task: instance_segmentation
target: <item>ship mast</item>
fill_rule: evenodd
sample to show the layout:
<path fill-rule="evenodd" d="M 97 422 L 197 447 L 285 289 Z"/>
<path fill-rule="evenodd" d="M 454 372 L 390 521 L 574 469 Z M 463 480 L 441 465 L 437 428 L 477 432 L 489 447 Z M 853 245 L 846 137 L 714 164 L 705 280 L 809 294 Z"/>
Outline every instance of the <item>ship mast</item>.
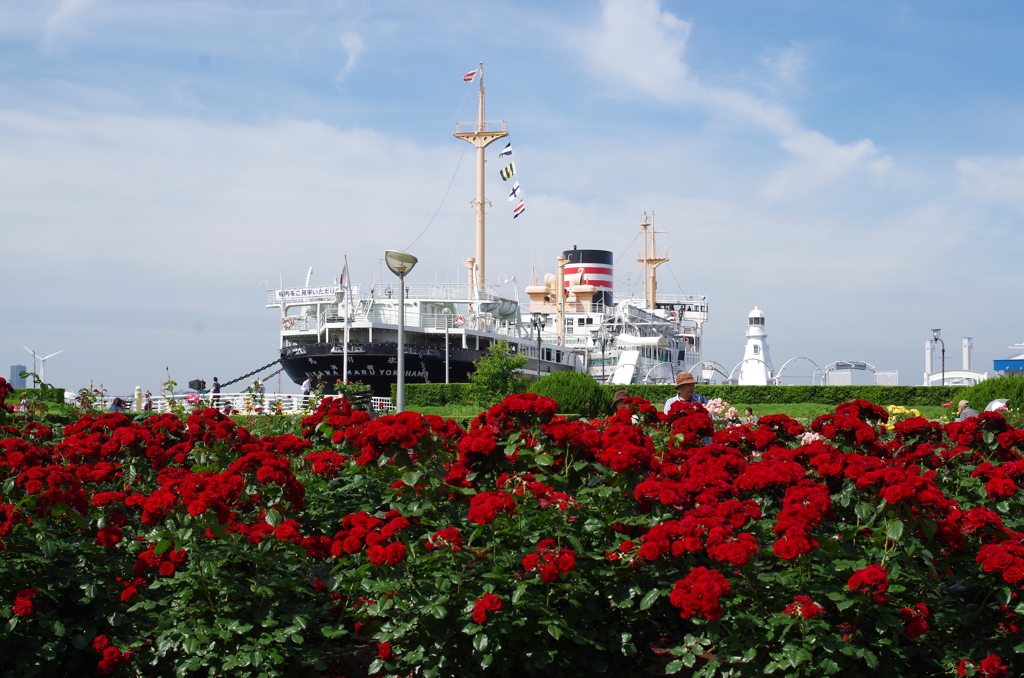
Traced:
<path fill-rule="evenodd" d="M 486 203 L 485 192 L 485 148 L 494 141 L 507 136 L 505 121 L 485 122 L 485 103 L 483 63 L 479 62 L 479 71 L 478 118 L 476 122 L 456 123 L 455 137 L 465 140 L 477 148 L 477 186 L 476 197 L 472 204 L 476 207 L 476 239 L 475 264 L 477 271 L 475 277 L 471 268 L 470 276 L 476 289 L 483 290 L 485 283 L 485 207 Z"/>
<path fill-rule="evenodd" d="M 656 294 L 657 288 L 656 267 L 668 261 L 667 250 L 658 251 L 655 240 L 656 232 L 653 227 L 654 216 L 653 212 L 649 223 L 645 212 L 641 226 L 644 238 L 644 251 L 642 257 L 636 260 L 644 264 L 644 292 L 647 309 L 656 309 Z M 648 246 L 648 234 L 650 238 L 650 246 Z"/>

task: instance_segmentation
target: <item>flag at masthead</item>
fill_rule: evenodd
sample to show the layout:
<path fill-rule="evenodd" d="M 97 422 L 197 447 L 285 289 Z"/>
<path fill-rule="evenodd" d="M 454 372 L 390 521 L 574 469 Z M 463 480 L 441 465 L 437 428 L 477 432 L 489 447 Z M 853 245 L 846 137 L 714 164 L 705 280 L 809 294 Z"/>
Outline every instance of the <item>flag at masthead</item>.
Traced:
<path fill-rule="evenodd" d="M 457 122 L 455 136 L 468 142 L 477 148 L 477 183 L 476 197 L 473 203 L 476 210 L 476 248 L 475 257 L 477 273 L 474 285 L 480 290 L 484 289 L 485 279 L 485 149 L 488 145 L 497 140 L 508 136 L 505 121 L 485 121 L 484 73 L 483 64 L 481 61 L 475 73 L 479 78 L 479 88 L 478 119 L 474 122 Z"/>

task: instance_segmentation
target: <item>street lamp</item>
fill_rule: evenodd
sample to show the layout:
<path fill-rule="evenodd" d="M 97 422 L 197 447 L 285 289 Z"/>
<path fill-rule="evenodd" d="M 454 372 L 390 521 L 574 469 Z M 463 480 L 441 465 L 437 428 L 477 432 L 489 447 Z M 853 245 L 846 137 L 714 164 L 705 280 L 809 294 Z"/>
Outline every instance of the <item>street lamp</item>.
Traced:
<path fill-rule="evenodd" d="M 445 382 L 446 384 L 450 383 L 449 378 L 450 371 L 449 364 L 449 329 L 452 311 L 445 307 L 443 310 L 445 325 Z"/>
<path fill-rule="evenodd" d="M 532 313 L 532 322 L 533 326 L 536 330 L 537 336 L 537 380 L 539 381 L 541 377 L 541 332 L 544 328 L 549 317 L 547 313 Z"/>
<path fill-rule="evenodd" d="M 940 337 L 940 329 L 932 329 L 933 339 L 941 344 L 941 370 L 942 378 L 941 385 L 945 386 L 944 373 L 944 352 L 945 354 L 944 341 Z"/>
<path fill-rule="evenodd" d="M 419 260 L 410 254 L 388 250 L 385 253 L 385 262 L 391 272 L 398 276 L 400 281 L 399 290 L 399 301 L 397 367 L 397 392 L 396 413 L 404 412 L 405 362 L 404 309 L 405 288 L 404 283 L 404 278 L 412 269 Z"/>

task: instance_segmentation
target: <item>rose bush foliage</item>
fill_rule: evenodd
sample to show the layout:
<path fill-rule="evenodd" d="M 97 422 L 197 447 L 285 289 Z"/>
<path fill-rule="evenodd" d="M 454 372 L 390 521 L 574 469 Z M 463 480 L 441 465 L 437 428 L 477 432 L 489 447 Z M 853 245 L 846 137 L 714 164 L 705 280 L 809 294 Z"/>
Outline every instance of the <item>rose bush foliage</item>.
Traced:
<path fill-rule="evenodd" d="M 585 422 L 560 418 L 554 401 L 532 393 L 511 396 L 475 418 L 467 431 L 438 417 L 407 413 L 372 420 L 342 399 L 326 399 L 303 423 L 305 434 L 255 437 L 214 410 L 196 411 L 184 422 L 170 414 L 134 421 L 119 413 L 86 414 L 59 431 L 0 410 L 0 674 L 5 675 L 272 676 L 659 675 L 803 676 L 836 675 L 1008 675 L 1020 651 L 1024 563 L 1020 479 L 1024 472 L 1024 434 L 993 413 L 946 426 L 912 417 L 886 430 L 887 412 L 865 401 L 847 402 L 806 429 L 785 415 L 764 416 L 757 425 L 718 429 L 701 405 L 679 404 L 666 416 L 636 397 L 607 419 Z"/>

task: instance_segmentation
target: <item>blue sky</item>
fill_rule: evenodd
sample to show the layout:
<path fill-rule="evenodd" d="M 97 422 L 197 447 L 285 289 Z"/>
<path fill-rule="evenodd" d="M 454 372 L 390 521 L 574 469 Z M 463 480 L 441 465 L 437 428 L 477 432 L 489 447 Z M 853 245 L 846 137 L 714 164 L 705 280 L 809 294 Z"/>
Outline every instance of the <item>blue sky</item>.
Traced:
<path fill-rule="evenodd" d="M 730 366 L 741 359 L 746 315 L 756 305 L 765 311 L 773 362 L 804 355 L 821 365 L 837 360 L 865 360 L 882 369 L 899 369 L 901 384 L 921 383 L 924 342 L 938 326 L 947 340 L 947 366 L 960 367 L 960 337 L 974 337 L 976 365 L 985 371 L 1024 335 L 1013 299 L 1019 289 L 1024 207 L 1024 43 L 1019 39 L 1024 11 L 1019 2 L 603 1 L 529 2 L 176 2 L 104 0 L 0 1 L 0 283 L 0 366 L 32 361 L 23 344 L 44 354 L 68 349 L 47 363 L 47 380 L 74 389 L 100 382 L 113 393 L 160 386 L 167 365 L 177 380 L 238 376 L 274 359 L 278 320 L 265 304 L 261 280 L 299 285 L 312 265 L 314 283 L 336 278 L 346 253 L 356 281 L 373 282 L 383 250 L 410 248 L 421 260 L 413 278 L 462 281 L 462 260 L 472 254 L 472 154 L 450 136 L 452 120 L 474 118 L 474 89 L 460 80 L 479 60 L 486 63 L 489 119 L 507 119 L 529 212 L 513 223 L 494 156 L 489 158 L 488 278 L 511 274 L 525 287 L 534 253 L 541 273 L 552 269 L 555 254 L 574 245 L 615 251 L 620 292 L 639 277 L 634 235 L 643 212 L 654 212 L 671 260 L 660 277 L 663 292 L 707 293 L 711 308 L 703 356 Z"/>

